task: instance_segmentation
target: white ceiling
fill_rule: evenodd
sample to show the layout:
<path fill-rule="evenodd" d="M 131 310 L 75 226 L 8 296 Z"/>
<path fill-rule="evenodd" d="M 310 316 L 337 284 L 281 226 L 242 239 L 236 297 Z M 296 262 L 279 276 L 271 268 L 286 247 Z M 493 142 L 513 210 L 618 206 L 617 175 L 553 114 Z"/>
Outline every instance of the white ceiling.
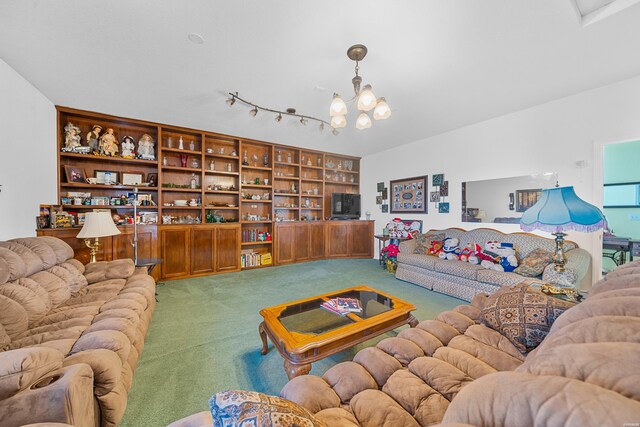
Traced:
<path fill-rule="evenodd" d="M 55 104 L 328 151 L 365 155 L 638 75 L 640 71 L 640 5 L 635 5 L 583 28 L 572 0 L 353 0 L 347 1 L 253 0 L 249 1 L 175 0 L 145 1 L 125 0 L 0 0 L 0 56 Z M 297 108 L 298 112 L 327 119 L 333 91 L 351 96 L 354 63 L 345 56 L 348 46 L 363 42 L 370 52 L 360 65 L 364 83 L 371 83 L 377 96 L 385 96 L 394 113 L 387 121 L 374 122 L 371 129 L 361 131 L 354 129 L 355 113 L 351 107 L 347 126 L 338 136 L 287 117 L 277 124 L 273 114 L 261 113 L 252 119 L 246 106 L 227 107 L 225 94 L 231 90 L 260 105 L 276 109 Z M 186 36 L 193 31 L 206 38 L 203 45 L 192 44 Z"/>

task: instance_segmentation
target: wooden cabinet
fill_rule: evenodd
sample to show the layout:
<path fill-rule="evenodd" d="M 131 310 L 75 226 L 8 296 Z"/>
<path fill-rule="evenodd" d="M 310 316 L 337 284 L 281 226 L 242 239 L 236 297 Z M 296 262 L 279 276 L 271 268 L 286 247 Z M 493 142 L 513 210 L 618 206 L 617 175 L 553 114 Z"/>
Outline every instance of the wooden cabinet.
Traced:
<path fill-rule="evenodd" d="M 187 226 L 176 225 L 168 226 L 160 226 L 160 248 L 163 260 L 162 269 L 162 279 L 173 279 L 239 270 L 240 246 L 240 224 L 202 224 Z"/>
<path fill-rule="evenodd" d="M 367 258 L 373 256 L 373 221 L 357 221 L 320 221 L 280 223 L 275 225 L 276 235 L 275 249 L 276 259 L 276 264 L 280 265 L 327 258 L 342 258 L 350 257 Z"/>
<path fill-rule="evenodd" d="M 325 244 L 326 246 L 326 258 L 337 258 L 350 257 L 367 258 L 373 256 L 373 221 L 327 221 Z"/>

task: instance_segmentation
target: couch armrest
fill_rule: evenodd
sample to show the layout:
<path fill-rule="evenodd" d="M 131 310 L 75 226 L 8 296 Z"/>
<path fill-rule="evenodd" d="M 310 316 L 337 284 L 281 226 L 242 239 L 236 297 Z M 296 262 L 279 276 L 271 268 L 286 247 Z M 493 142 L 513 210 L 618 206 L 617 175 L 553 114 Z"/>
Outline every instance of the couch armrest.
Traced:
<path fill-rule="evenodd" d="M 8 351 L 0 352 L 0 399 L 6 399 L 25 389 L 40 378 L 48 374 L 53 371 L 62 367 L 63 354 L 59 351 L 52 348 L 42 347 L 29 347 Z"/>
<path fill-rule="evenodd" d="M 574 274 L 560 274 L 560 278 L 555 271 L 553 263 L 547 266 L 543 273 L 543 280 L 556 285 L 566 287 L 571 286 L 577 289 L 581 289 L 583 281 L 587 281 L 591 279 L 590 275 L 591 269 L 591 255 L 585 249 L 579 248 L 575 248 L 565 253 L 567 260 L 565 267 Z"/>
<path fill-rule="evenodd" d="M 133 260 L 129 259 L 118 259 L 120 260 L 108 261 L 104 261 L 86 264 L 84 274 L 89 284 L 111 279 L 126 279 L 133 275 L 135 270 L 135 266 Z"/>
<path fill-rule="evenodd" d="M 93 379 L 91 368 L 84 364 L 79 364 L 53 371 L 25 389 L 11 397 L 0 401 L 0 424 L 4 427 L 22 426 L 30 423 L 49 422 L 64 423 L 84 427 L 95 427 L 94 412 Z"/>
<path fill-rule="evenodd" d="M 72 366 L 76 364 L 86 364 L 91 367 L 93 372 L 94 384 L 94 391 L 97 396 L 102 396 L 113 390 L 116 385 L 120 380 L 123 365 L 117 354 L 113 351 L 106 349 L 92 349 L 78 352 L 68 357 L 64 360 L 64 366 Z"/>

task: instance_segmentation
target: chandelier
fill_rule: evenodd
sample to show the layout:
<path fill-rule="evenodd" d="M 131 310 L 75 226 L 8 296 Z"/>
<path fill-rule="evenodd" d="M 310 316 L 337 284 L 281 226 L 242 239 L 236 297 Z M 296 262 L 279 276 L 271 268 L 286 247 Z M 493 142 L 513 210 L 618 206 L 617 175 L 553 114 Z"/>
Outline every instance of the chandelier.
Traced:
<path fill-rule="evenodd" d="M 331 126 L 334 129 L 342 128 L 346 126 L 347 102 L 351 102 L 357 99 L 357 108 L 360 113 L 356 121 L 356 128 L 360 130 L 370 128 L 372 124 L 368 112 L 373 110 L 373 118 L 376 120 L 382 120 L 390 117 L 391 111 L 384 97 L 376 98 L 373 92 L 370 84 L 366 84 L 361 89 L 362 79 L 359 75 L 359 63 L 366 55 L 368 51 L 365 45 L 357 44 L 350 47 L 347 51 L 347 56 L 356 63 L 355 68 L 355 76 L 352 80 L 353 88 L 355 93 L 354 97 L 345 102 L 338 93 L 334 93 L 333 99 L 330 106 Z"/>

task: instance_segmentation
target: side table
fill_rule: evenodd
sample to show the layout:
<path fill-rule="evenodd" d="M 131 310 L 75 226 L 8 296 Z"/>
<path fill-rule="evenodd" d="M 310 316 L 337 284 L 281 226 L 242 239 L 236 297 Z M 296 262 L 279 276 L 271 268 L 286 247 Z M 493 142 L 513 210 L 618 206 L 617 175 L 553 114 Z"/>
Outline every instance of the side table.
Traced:
<path fill-rule="evenodd" d="M 402 241 L 410 240 L 410 238 L 398 237 L 394 237 L 382 235 L 374 235 L 374 236 L 378 241 L 378 256 L 381 252 L 382 248 L 386 246 L 386 242 L 390 240 L 390 244 L 395 242 L 394 241 L 394 240 L 398 241 L 398 244 Z M 383 259 L 379 258 L 379 264 L 383 265 L 382 264 L 382 260 Z"/>

